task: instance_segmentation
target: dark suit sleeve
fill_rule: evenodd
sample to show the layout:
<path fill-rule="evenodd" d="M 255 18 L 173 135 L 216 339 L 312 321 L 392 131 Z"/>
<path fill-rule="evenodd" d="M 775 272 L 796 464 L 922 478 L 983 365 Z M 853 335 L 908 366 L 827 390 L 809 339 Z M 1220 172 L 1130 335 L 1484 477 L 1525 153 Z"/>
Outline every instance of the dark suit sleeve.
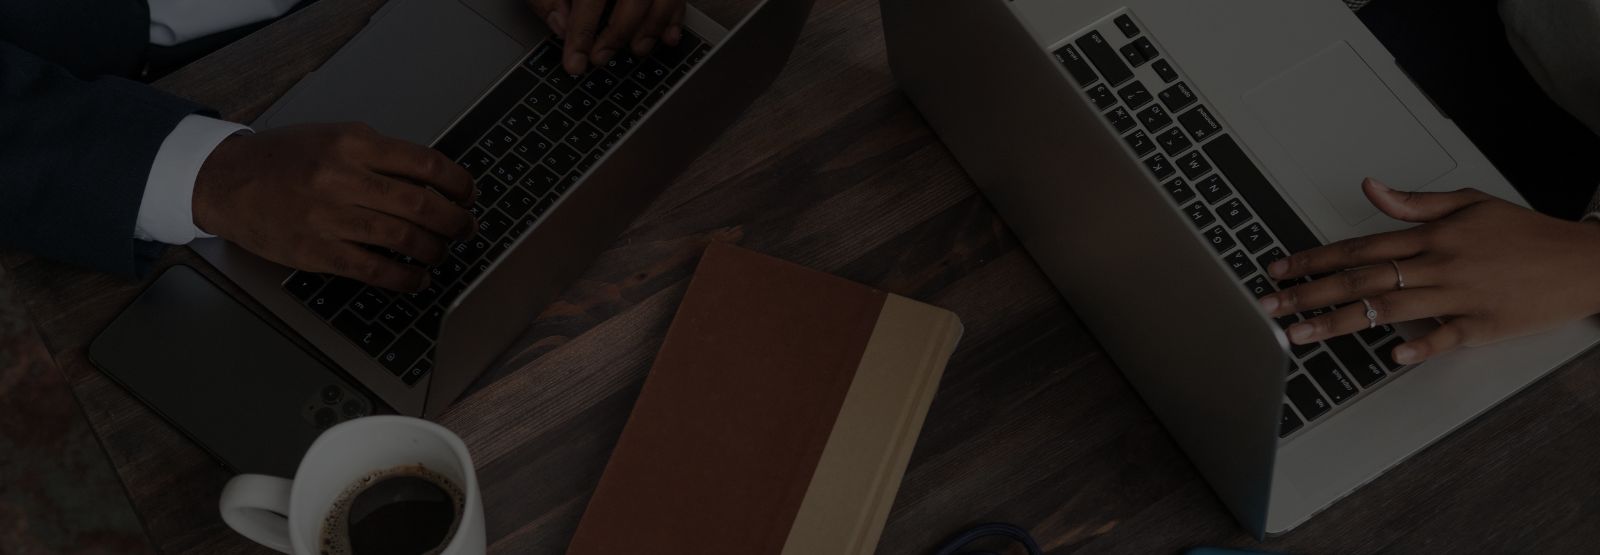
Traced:
<path fill-rule="evenodd" d="M 204 111 L 201 106 L 132 81 L 109 76 L 85 81 L 9 43 L 0 40 L 0 243 L 87 268 L 127 275 L 138 275 L 162 247 L 132 238 L 143 192 L 156 153 L 167 136 L 186 115 Z"/>

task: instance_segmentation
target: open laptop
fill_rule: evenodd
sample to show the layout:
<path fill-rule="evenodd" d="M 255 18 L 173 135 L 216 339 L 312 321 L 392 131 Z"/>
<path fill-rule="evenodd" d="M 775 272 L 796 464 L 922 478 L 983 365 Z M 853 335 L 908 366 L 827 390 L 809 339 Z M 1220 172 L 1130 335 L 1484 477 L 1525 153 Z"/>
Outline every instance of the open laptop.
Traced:
<path fill-rule="evenodd" d="M 432 287 L 420 293 L 398 295 L 346 279 L 291 271 L 217 239 L 193 245 L 213 265 L 383 401 L 402 414 L 436 417 L 479 376 L 559 292 L 586 269 L 657 193 L 718 137 L 780 73 L 808 15 L 811 0 L 763 0 L 736 26 L 726 30 L 690 6 L 684 21 L 684 39 L 677 48 L 661 46 L 644 58 L 623 54 L 582 76 L 570 76 L 560 68 L 560 46 L 522 0 L 391 0 L 333 57 L 295 86 L 254 124 L 261 129 L 306 122 L 361 121 L 387 135 L 433 146 L 465 166 L 477 178 L 479 233 L 471 240 L 451 244 L 448 261 L 432 268 Z"/>
<path fill-rule="evenodd" d="M 1472 186 L 1514 202 L 1524 202 L 1454 124 L 1441 115 L 1341 1 L 1323 0 L 883 0 L 882 7 L 891 67 L 900 84 L 1241 523 L 1259 536 L 1283 533 L 1595 344 L 1600 328 L 1592 318 L 1544 334 L 1450 354 L 1410 368 L 1395 364 L 1389 351 L 1432 327 L 1429 321 L 1387 326 L 1305 347 L 1291 347 L 1280 328 L 1322 310 L 1274 322 L 1259 309 L 1255 298 L 1288 285 L 1267 280 L 1262 270 L 1272 259 L 1329 242 L 1403 227 L 1369 205 L 1357 186 L 1366 175 L 1407 190 L 1442 191 Z"/>

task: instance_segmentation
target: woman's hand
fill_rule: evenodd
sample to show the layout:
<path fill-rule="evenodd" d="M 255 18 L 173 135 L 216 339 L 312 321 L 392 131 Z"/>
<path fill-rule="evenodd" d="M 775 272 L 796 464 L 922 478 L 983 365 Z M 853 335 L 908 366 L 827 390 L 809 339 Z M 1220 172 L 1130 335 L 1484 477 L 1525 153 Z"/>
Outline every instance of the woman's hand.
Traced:
<path fill-rule="evenodd" d="M 681 27 L 685 11 L 685 0 L 616 0 L 602 33 L 600 29 L 608 0 L 528 0 L 534 11 L 564 43 L 563 66 L 570 74 L 577 75 L 585 72 L 589 64 L 605 64 L 622 48 L 629 48 L 635 55 L 644 56 L 659 42 L 676 47 L 682 35 Z"/>
<path fill-rule="evenodd" d="M 1362 184 L 1365 195 L 1384 213 L 1399 220 L 1423 224 L 1410 229 L 1350 239 L 1298 253 L 1270 265 L 1267 273 L 1279 280 L 1336 272 L 1329 276 L 1261 298 L 1262 308 L 1275 317 L 1317 308 L 1343 305 L 1329 314 L 1290 326 L 1286 332 L 1295 344 L 1306 344 L 1368 328 L 1364 299 L 1372 304 L 1379 325 L 1428 318 L 1440 318 L 1443 324 L 1428 335 L 1405 343 L 1392 351 L 1396 363 L 1414 364 L 1463 346 L 1474 346 L 1538 332 L 1600 312 L 1600 224 L 1560 221 L 1472 189 L 1446 193 L 1408 193 L 1395 191 L 1369 178 Z M 1393 260 L 1404 277 L 1404 289 L 1399 288 Z"/>

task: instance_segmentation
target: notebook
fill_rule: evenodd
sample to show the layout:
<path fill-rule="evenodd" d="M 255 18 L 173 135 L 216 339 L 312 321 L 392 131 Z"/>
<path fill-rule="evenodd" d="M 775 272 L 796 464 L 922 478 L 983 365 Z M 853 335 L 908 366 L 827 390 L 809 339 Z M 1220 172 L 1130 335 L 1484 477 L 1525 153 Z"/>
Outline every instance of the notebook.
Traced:
<path fill-rule="evenodd" d="M 570 546 L 569 555 L 622 554 L 867 554 L 874 550 L 946 364 L 963 330 L 957 316 L 947 311 L 726 244 L 712 244 L 703 257 Z"/>

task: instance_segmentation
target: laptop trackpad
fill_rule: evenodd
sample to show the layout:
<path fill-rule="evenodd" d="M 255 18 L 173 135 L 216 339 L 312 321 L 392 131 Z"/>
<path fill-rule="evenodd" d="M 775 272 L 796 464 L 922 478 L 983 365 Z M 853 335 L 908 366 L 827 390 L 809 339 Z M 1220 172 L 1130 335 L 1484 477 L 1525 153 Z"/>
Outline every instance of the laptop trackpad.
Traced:
<path fill-rule="evenodd" d="M 1244 94 L 1244 101 L 1305 174 L 1316 192 L 1289 190 L 1290 194 L 1312 202 L 1306 195 L 1317 194 L 1333 206 L 1349 226 L 1356 226 L 1377 213 L 1359 189 L 1362 179 L 1369 176 L 1402 190 L 1426 190 L 1437 179 L 1454 170 L 1456 163 L 1354 50 L 1346 42 L 1339 42 Z"/>

